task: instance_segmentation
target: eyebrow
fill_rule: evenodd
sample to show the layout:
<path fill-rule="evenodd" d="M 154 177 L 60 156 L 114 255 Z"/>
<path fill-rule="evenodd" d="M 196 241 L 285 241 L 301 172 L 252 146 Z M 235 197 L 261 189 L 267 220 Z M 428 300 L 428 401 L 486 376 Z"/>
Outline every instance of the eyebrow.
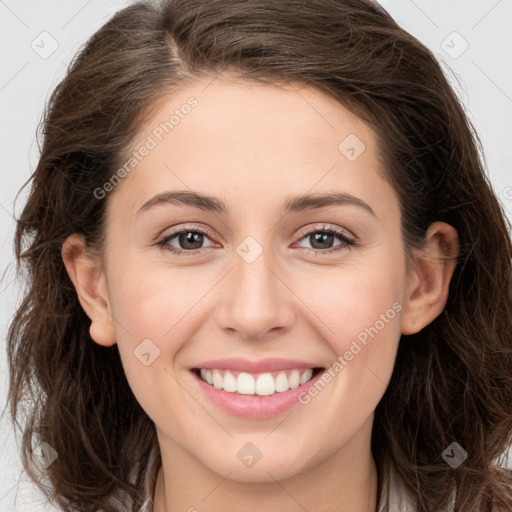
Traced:
<path fill-rule="evenodd" d="M 376 215 L 371 207 L 361 199 L 351 194 L 344 192 L 336 192 L 324 194 L 306 194 L 288 198 L 283 207 L 281 213 L 284 215 L 290 213 L 295 213 L 332 206 L 352 205 L 362 208 L 372 215 L 376 217 Z M 158 205 L 167 204 L 175 204 L 181 206 L 191 206 L 202 210 L 222 214 L 227 214 L 227 208 L 224 202 L 217 198 L 195 192 L 183 190 L 184 191 L 168 191 L 158 194 L 147 201 L 138 209 L 137 214 L 138 215 Z"/>

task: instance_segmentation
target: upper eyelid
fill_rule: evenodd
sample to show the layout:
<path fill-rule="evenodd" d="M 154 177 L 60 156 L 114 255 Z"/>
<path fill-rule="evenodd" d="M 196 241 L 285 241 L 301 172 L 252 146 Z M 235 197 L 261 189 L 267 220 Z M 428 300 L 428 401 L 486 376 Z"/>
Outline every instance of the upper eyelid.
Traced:
<path fill-rule="evenodd" d="M 327 231 L 331 231 L 339 235 L 347 236 L 347 238 L 354 239 L 356 238 L 352 233 L 345 228 L 337 227 L 333 227 L 335 226 L 325 223 L 319 223 L 323 225 L 319 227 L 312 226 L 301 229 L 298 233 L 299 240 L 311 233 L 318 232 Z"/>
<path fill-rule="evenodd" d="M 171 230 L 169 233 L 160 235 L 158 238 L 161 239 L 169 238 L 173 238 L 181 233 L 186 232 L 198 232 L 206 235 L 210 238 L 215 238 L 212 232 L 209 228 L 193 226 L 189 226 L 185 225 L 185 226 L 175 230 Z"/>

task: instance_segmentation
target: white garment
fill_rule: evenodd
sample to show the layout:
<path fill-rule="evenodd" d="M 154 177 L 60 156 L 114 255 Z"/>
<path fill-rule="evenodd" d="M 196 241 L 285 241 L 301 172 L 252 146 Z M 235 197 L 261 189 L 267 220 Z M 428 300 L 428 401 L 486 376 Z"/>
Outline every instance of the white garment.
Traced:
<path fill-rule="evenodd" d="M 390 464 L 390 471 L 384 473 L 383 478 L 382 492 L 378 502 L 377 512 L 416 512 L 417 506 L 415 498 L 406 490 L 402 480 L 396 473 L 392 464 Z M 446 512 L 454 512 L 455 490 L 453 490 L 450 504 Z"/>
<path fill-rule="evenodd" d="M 414 512 L 416 508 L 413 501 L 404 488 L 402 481 L 398 479 L 392 465 L 390 465 L 390 471 L 384 473 L 383 477 L 382 490 L 377 508 L 377 512 Z"/>

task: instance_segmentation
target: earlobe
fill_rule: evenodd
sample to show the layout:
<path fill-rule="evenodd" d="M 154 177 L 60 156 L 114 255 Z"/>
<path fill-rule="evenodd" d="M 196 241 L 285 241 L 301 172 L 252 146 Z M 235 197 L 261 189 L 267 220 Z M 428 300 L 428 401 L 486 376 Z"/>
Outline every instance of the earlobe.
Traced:
<path fill-rule="evenodd" d="M 402 334 L 413 334 L 418 332 L 433 321 L 443 310 L 448 299 L 449 285 L 455 269 L 459 250 L 459 244 L 457 230 L 445 222 L 435 222 L 428 229 L 425 238 L 425 245 L 423 249 L 415 254 L 415 260 L 408 281 L 404 311 L 402 318 Z"/>
<path fill-rule="evenodd" d="M 71 235 L 63 242 L 61 254 L 65 267 L 77 293 L 80 304 L 91 321 L 90 334 L 93 340 L 97 343 L 104 346 L 110 346 L 116 343 L 116 336 L 106 282 L 105 273 L 101 261 L 87 253 L 84 236 L 76 233 Z"/>

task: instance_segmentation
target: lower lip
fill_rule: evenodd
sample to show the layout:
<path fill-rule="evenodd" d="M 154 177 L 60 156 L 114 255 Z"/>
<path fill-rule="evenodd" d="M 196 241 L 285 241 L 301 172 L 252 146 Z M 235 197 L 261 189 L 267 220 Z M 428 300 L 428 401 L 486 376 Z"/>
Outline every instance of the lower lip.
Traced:
<path fill-rule="evenodd" d="M 295 405 L 300 403 L 298 397 L 301 393 L 307 393 L 308 389 L 320 378 L 323 372 L 320 372 L 306 383 L 296 388 L 266 396 L 238 394 L 215 388 L 211 385 L 204 381 L 192 370 L 192 373 L 198 383 L 199 387 L 212 402 L 230 414 L 238 417 L 264 419 L 276 416 L 290 409 Z"/>

